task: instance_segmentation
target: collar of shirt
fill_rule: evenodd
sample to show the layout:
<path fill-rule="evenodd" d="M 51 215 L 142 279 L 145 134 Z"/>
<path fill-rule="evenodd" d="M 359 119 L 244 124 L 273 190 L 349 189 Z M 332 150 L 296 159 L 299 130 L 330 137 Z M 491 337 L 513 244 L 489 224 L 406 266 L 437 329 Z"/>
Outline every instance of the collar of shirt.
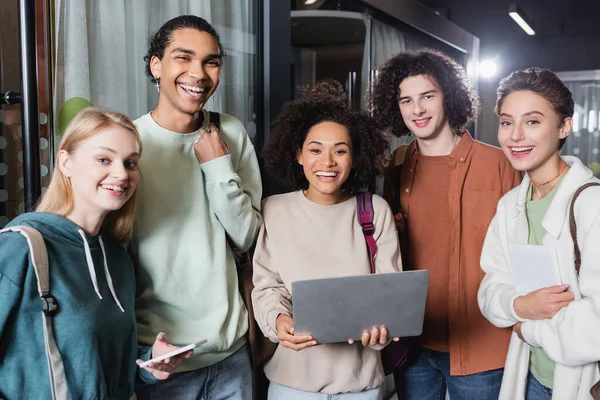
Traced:
<path fill-rule="evenodd" d="M 459 133 L 460 137 L 459 141 L 455 147 L 448 156 L 450 165 L 455 166 L 457 162 L 465 163 L 472 148 L 474 140 L 470 134 L 467 130 L 464 130 Z M 416 140 L 411 143 L 411 144 L 407 152 L 407 156 L 406 158 L 409 162 L 413 160 L 415 161 L 419 159 L 420 155 L 418 149 L 418 145 Z"/>

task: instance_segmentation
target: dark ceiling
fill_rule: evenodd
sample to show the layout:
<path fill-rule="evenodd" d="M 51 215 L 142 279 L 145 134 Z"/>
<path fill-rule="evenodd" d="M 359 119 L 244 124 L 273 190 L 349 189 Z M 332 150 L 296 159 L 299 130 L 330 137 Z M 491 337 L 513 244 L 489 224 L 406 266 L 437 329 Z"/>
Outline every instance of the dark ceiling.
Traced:
<path fill-rule="evenodd" d="M 417 1 L 438 12 L 460 27 L 476 36 L 480 39 L 480 59 L 496 59 L 502 67 L 500 74 L 508 73 L 513 70 L 533 66 L 544 67 L 559 71 L 593 70 L 600 69 L 600 0 L 402 0 L 380 0 L 385 3 L 397 4 L 400 9 L 404 1 Z M 529 36 L 508 16 L 509 5 L 515 2 L 533 23 L 537 35 Z M 338 9 L 361 12 L 365 11 L 365 3 L 361 0 L 324 0 L 318 8 L 332 10 Z M 297 2 L 303 4 L 305 0 L 290 0 L 294 10 Z"/>
<path fill-rule="evenodd" d="M 499 0 L 420 0 L 420 2 L 433 9 L 448 10 L 450 19 L 455 21 L 464 28 L 482 39 L 486 37 L 492 38 L 498 34 L 509 34 L 514 30 L 520 30 L 508 15 L 508 8 L 511 3 L 516 3 L 534 23 L 537 37 L 541 39 L 560 37 L 569 37 L 596 36 L 600 35 L 600 0 L 525 0 L 521 1 Z"/>
<path fill-rule="evenodd" d="M 451 21 L 480 38 L 480 54 L 482 58 L 496 58 L 506 68 L 501 73 L 530 66 L 539 66 L 561 71 L 600 69 L 600 0 L 419 0 L 423 5 L 446 14 Z M 510 3 L 516 3 L 533 23 L 537 35 L 529 36 L 507 15 Z"/>

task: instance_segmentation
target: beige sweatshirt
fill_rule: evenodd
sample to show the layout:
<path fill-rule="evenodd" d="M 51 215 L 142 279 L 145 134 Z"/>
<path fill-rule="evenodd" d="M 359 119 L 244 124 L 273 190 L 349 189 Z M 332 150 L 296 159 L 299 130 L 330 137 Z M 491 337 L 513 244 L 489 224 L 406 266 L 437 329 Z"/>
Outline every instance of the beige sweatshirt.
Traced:
<path fill-rule="evenodd" d="M 292 300 L 291 285 L 293 281 L 300 280 L 370 274 L 370 265 L 364 236 L 356 215 L 356 202 L 355 198 L 333 205 L 319 205 L 307 199 L 301 191 L 266 198 L 263 203 L 263 224 L 260 230 L 254 258 L 254 290 L 252 294 L 255 316 L 264 334 L 277 343 L 276 319 L 279 314 L 292 315 Z M 378 387 L 383 383 L 384 378 L 379 351 L 359 344 L 336 343 L 319 345 L 296 352 L 279 345 L 275 354 L 264 368 L 267 377 L 278 384 L 300 390 L 332 394 L 361 391 Z M 375 233 L 374 237 L 379 247 L 375 261 L 377 274 L 402 270 L 397 232 L 389 206 L 381 197 L 373 195 Z"/>

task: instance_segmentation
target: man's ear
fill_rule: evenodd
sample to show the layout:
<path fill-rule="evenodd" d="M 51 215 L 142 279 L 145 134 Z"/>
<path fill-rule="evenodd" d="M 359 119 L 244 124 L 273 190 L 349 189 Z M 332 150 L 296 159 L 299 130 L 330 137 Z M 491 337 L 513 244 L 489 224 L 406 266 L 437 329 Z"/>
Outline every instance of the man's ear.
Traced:
<path fill-rule="evenodd" d="M 303 162 L 302 151 L 303 150 L 299 149 L 296 154 L 296 156 L 298 164 L 303 165 Z"/>
<path fill-rule="evenodd" d="M 59 151 L 58 156 L 58 164 L 61 171 L 66 177 L 71 177 L 72 175 L 72 161 L 71 157 L 67 151 L 63 149 Z"/>
<path fill-rule="evenodd" d="M 571 133 L 573 125 L 573 121 L 571 117 L 566 117 L 568 118 L 565 118 L 560 128 L 559 139 L 564 139 Z"/>
<path fill-rule="evenodd" d="M 155 79 L 159 80 L 160 79 L 161 71 L 161 61 L 158 57 L 154 56 L 152 56 L 149 64 L 150 66 L 150 70 Z"/>

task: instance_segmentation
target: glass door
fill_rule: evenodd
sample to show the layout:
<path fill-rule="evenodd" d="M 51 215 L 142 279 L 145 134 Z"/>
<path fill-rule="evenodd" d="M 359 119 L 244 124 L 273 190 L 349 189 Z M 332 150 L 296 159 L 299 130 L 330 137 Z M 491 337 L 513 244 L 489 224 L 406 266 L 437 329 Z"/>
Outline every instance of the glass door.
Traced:
<path fill-rule="evenodd" d="M 20 93 L 21 89 L 20 85 L 18 29 L 18 9 L 16 1 L 7 1 L 0 9 L 0 96 L 2 94 L 0 110 L 0 229 L 16 216 L 24 211 L 22 151 L 22 142 Z"/>
<path fill-rule="evenodd" d="M 344 86 L 348 95 L 348 100 L 354 109 L 361 109 L 362 89 L 366 84 L 361 72 L 363 67 L 365 50 L 365 40 L 367 33 L 364 16 L 357 12 L 322 10 L 300 10 L 291 12 L 292 27 L 291 32 L 293 62 L 292 63 L 292 85 L 295 89 L 294 97 L 298 97 L 297 86 L 313 84 L 317 81 L 327 78 L 336 80 Z"/>
<path fill-rule="evenodd" d="M 5 1 L 0 9 L 0 228 L 4 227 L 8 222 L 18 215 L 33 208 L 37 199 L 37 194 L 42 193 L 50 178 L 50 164 L 52 156 L 52 144 L 48 137 L 49 131 L 49 72 L 48 13 L 48 5 L 45 0 L 25 1 Z M 23 62 L 21 42 L 20 37 L 29 30 L 31 34 L 26 41 L 25 51 L 27 62 Z M 27 125 L 30 129 L 23 129 L 23 114 L 27 114 Z M 23 70 L 27 71 L 27 85 L 23 85 Z M 28 104 L 26 113 L 22 104 L 24 96 Z M 31 89 L 28 94 L 22 95 L 25 86 Z M 24 201 L 27 193 L 29 197 L 29 202 Z"/>
<path fill-rule="evenodd" d="M 578 157 L 587 167 L 591 169 L 596 177 L 600 177 L 600 70 L 593 70 L 591 71 L 579 71 L 573 72 L 557 73 L 572 93 L 575 104 L 575 112 L 573 118 L 573 129 L 564 146 L 561 152 L 564 155 L 572 155 Z"/>

